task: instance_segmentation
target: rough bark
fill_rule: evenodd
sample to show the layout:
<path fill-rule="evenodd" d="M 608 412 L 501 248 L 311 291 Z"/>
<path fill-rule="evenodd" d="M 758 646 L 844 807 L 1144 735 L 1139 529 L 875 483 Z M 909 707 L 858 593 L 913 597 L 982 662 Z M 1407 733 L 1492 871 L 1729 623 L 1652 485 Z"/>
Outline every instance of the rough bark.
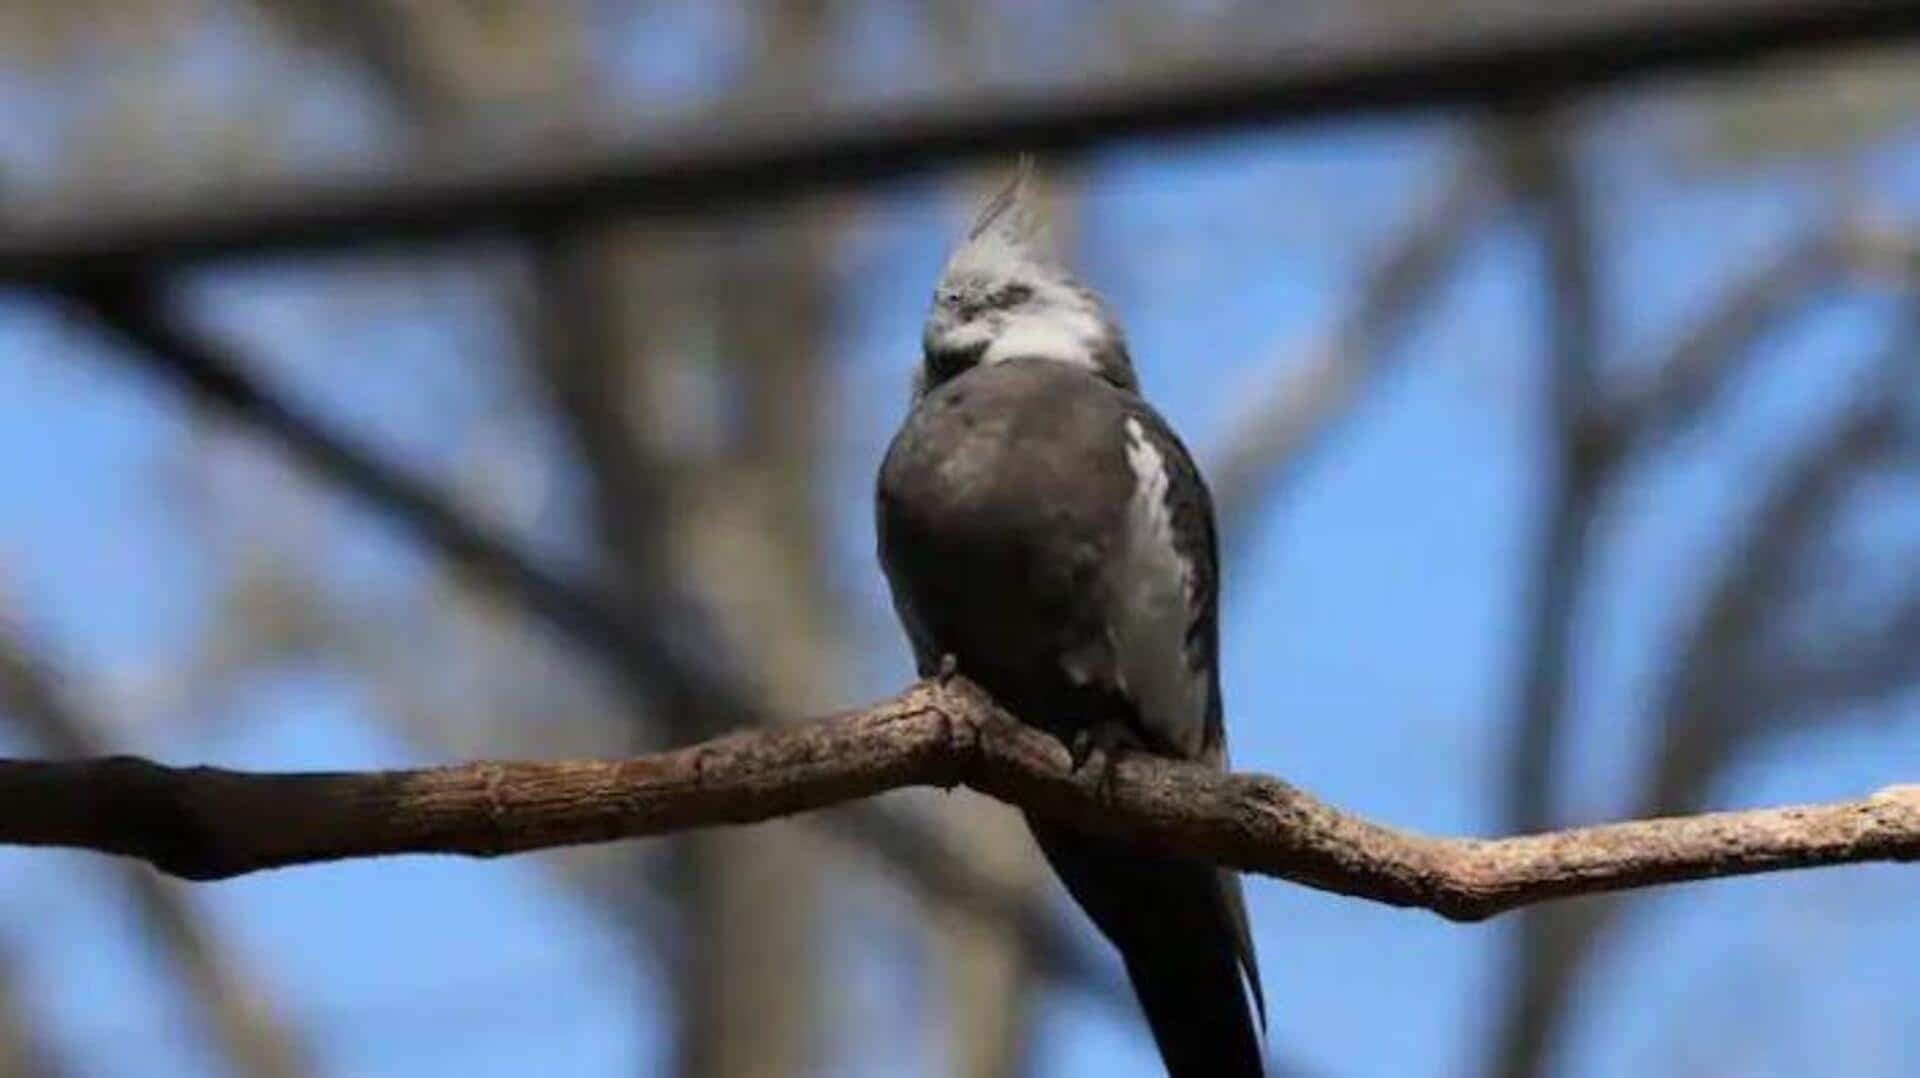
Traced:
<path fill-rule="evenodd" d="M 1176 852 L 1323 890 L 1472 922 L 1549 899 L 1820 866 L 1920 860 L 1920 786 L 1889 787 L 1861 800 L 1636 821 L 1499 839 L 1443 838 L 1400 830 L 1345 814 L 1274 777 L 1215 773 L 1205 767 L 1135 754 L 1074 769 L 1064 745 L 1000 711 L 980 690 L 958 679 L 924 683 L 866 710 L 747 732 L 671 752 L 611 761 L 493 762 L 367 773 L 251 773 L 201 767 L 175 768 L 128 756 L 71 761 L 0 761 L 0 845 L 73 847 L 138 858 L 183 879 L 212 880 L 283 866 L 389 854 L 438 853 L 490 856 L 767 820 L 912 786 L 969 787 L 1051 819 L 1155 851 Z"/>

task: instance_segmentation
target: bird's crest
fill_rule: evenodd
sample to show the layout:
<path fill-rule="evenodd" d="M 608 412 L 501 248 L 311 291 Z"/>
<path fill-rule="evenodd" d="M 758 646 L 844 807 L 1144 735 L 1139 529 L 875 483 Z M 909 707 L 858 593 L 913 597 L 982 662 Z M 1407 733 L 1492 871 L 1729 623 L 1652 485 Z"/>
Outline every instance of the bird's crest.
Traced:
<path fill-rule="evenodd" d="M 916 384 L 916 399 L 929 387 L 972 367 L 1017 358 L 1046 359 L 1082 366 L 1125 389 L 1138 388 L 1122 333 L 1098 295 L 1078 281 L 1058 255 L 1036 210 L 1032 194 L 1033 158 L 1023 155 L 1013 176 L 986 205 L 945 265 L 923 335 L 924 362 Z"/>
<path fill-rule="evenodd" d="M 949 271 L 1008 269 L 1015 266 L 1054 267 L 1056 261 L 1049 248 L 1047 231 L 1033 202 L 1034 158 L 1028 154 L 1022 154 L 1014 174 L 983 208 L 968 231 L 965 241 L 956 249 L 949 263 Z"/>
<path fill-rule="evenodd" d="M 1034 157 L 1030 154 L 1021 154 L 1018 160 L 1015 173 L 981 211 L 968 233 L 969 242 L 978 238 L 991 229 L 996 229 L 1012 239 L 1025 239 L 1035 230 L 1031 209 L 1027 202 L 1028 187 L 1034 172 Z"/>

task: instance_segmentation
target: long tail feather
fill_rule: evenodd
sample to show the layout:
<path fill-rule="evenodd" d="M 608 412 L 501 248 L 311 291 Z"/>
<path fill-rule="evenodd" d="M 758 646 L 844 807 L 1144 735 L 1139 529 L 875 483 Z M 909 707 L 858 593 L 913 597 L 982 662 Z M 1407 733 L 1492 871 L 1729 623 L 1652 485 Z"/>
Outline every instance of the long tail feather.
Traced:
<path fill-rule="evenodd" d="M 1208 864 L 1140 854 L 1029 817 L 1029 825 L 1051 865 L 1077 901 L 1120 952 L 1170 1078 L 1259 1078 L 1264 1074 L 1260 1041 L 1246 985 L 1259 985 L 1238 911 L 1237 880 Z"/>

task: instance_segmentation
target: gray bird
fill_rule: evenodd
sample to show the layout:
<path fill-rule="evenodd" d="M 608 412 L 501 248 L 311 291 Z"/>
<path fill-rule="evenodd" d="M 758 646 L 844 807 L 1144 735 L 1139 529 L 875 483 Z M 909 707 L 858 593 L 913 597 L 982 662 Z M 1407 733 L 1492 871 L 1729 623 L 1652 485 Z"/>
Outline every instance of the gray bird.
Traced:
<path fill-rule="evenodd" d="M 1210 494 L 1184 445 L 1142 396 L 1121 331 L 1103 302 L 1048 254 L 1023 197 L 1025 170 L 988 205 L 945 267 L 926 327 L 910 412 L 881 465 L 877 494 L 879 555 L 922 676 L 933 675 L 949 659 L 1015 715 L 1063 740 L 1079 766 L 1094 752 L 1143 752 L 1226 767 L 1217 645 L 1217 551 Z M 1073 897 L 1119 951 L 1168 1071 L 1175 1078 L 1258 1076 L 1263 1072 L 1255 1014 L 1264 1030 L 1264 1000 L 1237 875 L 1208 864 L 1139 851 L 1028 816 L 1032 834 Z"/>

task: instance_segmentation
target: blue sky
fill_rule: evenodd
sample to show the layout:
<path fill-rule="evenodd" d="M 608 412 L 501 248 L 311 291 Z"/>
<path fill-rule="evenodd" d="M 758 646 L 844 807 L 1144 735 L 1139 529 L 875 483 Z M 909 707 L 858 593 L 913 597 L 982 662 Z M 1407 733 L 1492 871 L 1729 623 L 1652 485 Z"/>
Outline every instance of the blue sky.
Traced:
<path fill-rule="evenodd" d="M 1513 218 L 1480 234 L 1441 303 L 1417 325 L 1399 366 L 1280 500 L 1226 576 L 1225 681 L 1235 760 L 1383 821 L 1429 831 L 1485 834 L 1495 827 L 1528 556 L 1538 509 L 1540 299 L 1531 233 Z M 529 859 L 490 864 L 407 858 L 289 870 L 194 890 L 245 966 L 288 1008 L 330 1074 L 633 1074 L 660 1049 L 657 989 L 620 928 Z M 1367 254 L 1422 205 L 1458 149 L 1459 128 L 1429 119 L 1112 147 L 1087 161 L 1079 259 L 1125 320 L 1150 395 L 1204 459 L 1246 388 L 1329 325 Z M 180 455 L 212 434 L 171 396 L 90 355 L 106 345 L 23 297 L 0 299 L 0 583 L 15 611 L 65 663 L 85 701 L 107 714 L 159 681 L 205 624 L 211 568 L 177 472 Z M 1875 867 L 1665 890 L 1636 903 L 1581 993 L 1566 1073 L 1814 1074 L 1841 1058 L 1851 1074 L 1920 1072 L 1920 1004 L 1907 973 L 1920 960 L 1919 881 L 1910 870 Z M 275 385 L 422 473 L 452 483 L 477 444 L 527 468 L 526 493 L 488 511 L 552 558 L 578 552 L 542 520 L 567 504 L 541 470 L 555 447 L 539 420 L 501 407 L 525 394 L 510 365 L 511 326 L 465 270 L 480 253 L 384 263 L 372 283 L 354 264 L 230 269 L 195 283 L 196 313 L 253 353 Z M 1762 349 L 1752 382 L 1633 482 L 1608 533 L 1578 638 L 1576 720 L 1562 780 L 1569 801 L 1597 819 L 1624 805 L 1666 649 L 1753 483 L 1842 392 L 1886 325 L 1887 298 L 1859 292 L 1823 301 Z M 1320 1075 L 1467 1073 L 1493 1008 L 1504 925 L 1463 926 L 1262 880 L 1249 890 L 1280 1052 Z M 960 185 L 926 179 L 873 192 L 848 226 L 835 350 L 840 414 L 828 487 L 837 574 L 862 635 L 844 695 L 850 704 L 896 688 L 910 671 L 871 558 L 868 483 L 903 401 L 928 287 L 970 209 Z M 1585 155 L 1601 240 L 1608 356 L 1642 357 L 1817 206 L 1821 176 L 1792 166 L 1683 177 L 1666 168 L 1631 100 L 1597 116 Z M 0 947 L 23 966 L 38 1014 L 82 1075 L 205 1075 L 215 1067 L 104 864 L 81 855 L 0 851 Z M 333 664 L 315 659 L 263 669 L 220 695 L 217 715 L 148 714 L 116 731 L 128 745 L 164 759 L 263 768 L 380 767 L 429 760 L 384 730 L 377 700 Z M 1920 714 L 1898 701 L 1740 759 L 1714 797 L 1727 806 L 1851 796 L 1920 775 Z M 265 527 L 320 537 L 322 586 L 381 599 L 420 588 L 424 562 L 403 536 L 327 495 L 264 505 Z M 1154 1074 L 1150 1050 L 1130 1017 L 1068 995 L 1047 1001 L 1042 1073 Z M 914 983 L 913 948 L 897 913 L 891 937 L 849 959 L 852 997 L 908 1015 L 892 988 Z M 1864 158 L 1876 194 L 1920 209 L 1920 132 L 1893 131 Z M 893 1035 L 842 1061 L 861 1074 L 929 1066 L 931 1042 Z M 360 140 L 349 99 L 336 95 L 303 137 L 347 155 Z M 220 448 L 264 486 L 308 483 L 273 457 L 226 438 Z M 243 82 L 210 44 L 209 82 Z M 658 75 L 693 93 L 699 68 Z"/>

